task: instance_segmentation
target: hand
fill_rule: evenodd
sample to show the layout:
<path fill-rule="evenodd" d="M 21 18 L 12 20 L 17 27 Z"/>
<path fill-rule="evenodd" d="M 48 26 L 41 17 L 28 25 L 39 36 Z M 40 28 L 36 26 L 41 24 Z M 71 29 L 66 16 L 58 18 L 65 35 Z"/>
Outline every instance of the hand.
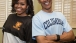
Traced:
<path fill-rule="evenodd" d="M 46 38 L 48 40 L 52 40 L 53 41 L 57 40 L 57 36 L 55 35 L 47 35 Z"/>

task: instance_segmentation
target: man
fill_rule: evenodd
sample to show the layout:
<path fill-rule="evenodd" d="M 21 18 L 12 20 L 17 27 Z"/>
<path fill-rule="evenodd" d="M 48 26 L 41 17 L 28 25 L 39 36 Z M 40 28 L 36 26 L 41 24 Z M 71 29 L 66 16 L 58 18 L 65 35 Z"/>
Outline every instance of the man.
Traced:
<path fill-rule="evenodd" d="M 74 40 L 74 34 L 72 29 L 65 18 L 63 14 L 59 12 L 52 11 L 52 0 L 38 0 L 42 7 L 42 10 L 37 13 L 33 18 L 32 21 L 32 34 L 33 40 L 36 40 L 37 42 L 38 43 L 60 43 Z"/>

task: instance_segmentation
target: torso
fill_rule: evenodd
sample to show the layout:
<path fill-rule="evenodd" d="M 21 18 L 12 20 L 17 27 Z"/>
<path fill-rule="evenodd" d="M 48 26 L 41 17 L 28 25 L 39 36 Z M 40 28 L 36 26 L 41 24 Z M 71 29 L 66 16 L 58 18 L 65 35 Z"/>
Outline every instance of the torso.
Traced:
<path fill-rule="evenodd" d="M 15 14 L 11 14 L 8 18 L 4 26 L 3 27 L 5 28 L 4 31 L 5 32 L 12 34 L 12 35 L 17 37 L 21 40 L 25 41 L 26 39 L 27 34 L 26 36 L 27 32 L 28 34 L 28 28 L 26 28 L 30 25 L 28 24 L 31 23 L 32 19 L 31 21 L 31 17 L 28 16 L 20 17 Z"/>
<path fill-rule="evenodd" d="M 42 23 L 42 27 L 43 27 L 46 35 L 52 35 L 57 34 L 62 35 L 63 31 L 63 19 L 62 15 L 58 12 L 47 13 L 43 11 L 42 11 L 36 16 L 38 16 L 41 23 Z"/>

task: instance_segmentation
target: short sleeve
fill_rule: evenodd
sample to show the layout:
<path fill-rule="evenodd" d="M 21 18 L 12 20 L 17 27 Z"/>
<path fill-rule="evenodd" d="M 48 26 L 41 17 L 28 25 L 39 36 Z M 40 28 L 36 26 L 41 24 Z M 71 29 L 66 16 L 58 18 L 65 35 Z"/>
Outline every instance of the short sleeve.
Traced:
<path fill-rule="evenodd" d="M 35 16 L 34 18 L 33 16 L 32 23 L 32 37 L 41 35 L 45 36 L 44 28 L 43 27 L 40 19 L 38 18 L 40 17 Z"/>
<path fill-rule="evenodd" d="M 63 15 L 64 20 L 63 21 L 63 28 L 64 32 L 68 32 L 73 29 L 71 27 L 69 24 L 64 16 Z"/>
<path fill-rule="evenodd" d="M 7 22 L 11 15 L 12 14 L 10 14 L 4 24 L 3 23 L 2 31 L 4 34 L 5 27 Z"/>

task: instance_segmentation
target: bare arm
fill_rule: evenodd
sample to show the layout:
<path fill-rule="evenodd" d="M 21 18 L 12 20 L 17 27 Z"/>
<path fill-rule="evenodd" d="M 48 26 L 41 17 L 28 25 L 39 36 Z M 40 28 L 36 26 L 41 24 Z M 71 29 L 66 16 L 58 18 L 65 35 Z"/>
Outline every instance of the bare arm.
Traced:
<path fill-rule="evenodd" d="M 60 34 L 60 41 L 63 42 L 71 41 L 75 39 L 75 37 L 73 31 L 72 30 L 68 32 L 64 32 L 61 36 Z M 48 35 L 46 36 L 48 40 L 55 40 L 53 41 L 57 40 L 57 36 L 55 35 Z"/>
<path fill-rule="evenodd" d="M 49 43 L 49 41 L 45 39 L 47 38 L 44 36 L 38 36 L 36 37 L 37 43 Z"/>
<path fill-rule="evenodd" d="M 52 40 L 47 40 L 45 36 L 38 36 L 36 37 L 37 43 L 59 43 L 61 42 L 56 42 Z"/>
<path fill-rule="evenodd" d="M 63 35 L 60 36 L 60 41 L 71 41 L 75 39 L 75 37 L 73 31 L 73 30 L 68 31 L 70 32 L 64 32 Z"/>

